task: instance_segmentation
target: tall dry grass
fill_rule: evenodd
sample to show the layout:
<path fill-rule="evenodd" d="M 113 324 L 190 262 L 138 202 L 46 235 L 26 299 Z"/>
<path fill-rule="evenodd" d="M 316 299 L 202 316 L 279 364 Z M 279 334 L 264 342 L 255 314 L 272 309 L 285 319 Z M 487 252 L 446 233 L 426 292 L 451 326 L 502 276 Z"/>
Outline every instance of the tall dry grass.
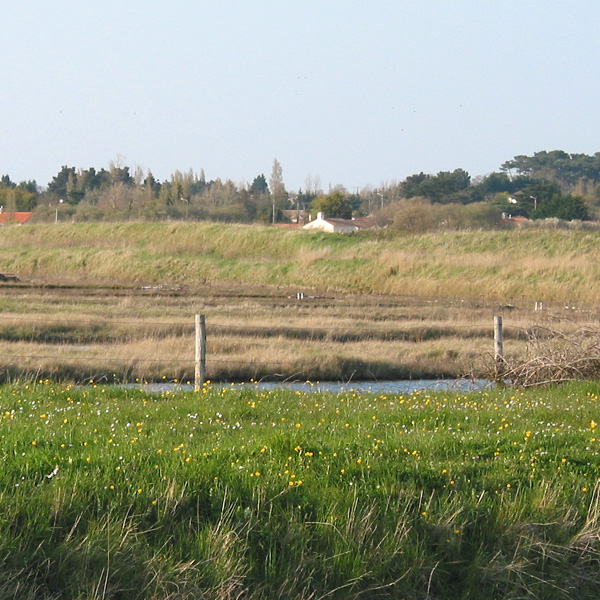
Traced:
<path fill-rule="evenodd" d="M 473 371 L 469 364 L 492 351 L 492 316 L 505 313 L 506 352 L 516 360 L 526 355 L 526 330 L 539 324 L 566 332 L 600 318 L 595 303 L 600 284 L 598 233 L 581 231 L 519 231 L 444 233 L 390 237 L 383 235 L 351 236 L 319 234 L 255 226 L 178 223 L 129 223 L 119 224 L 46 225 L 4 228 L 0 246 L 0 272 L 18 273 L 22 283 L 3 286 L 0 301 L 0 341 L 6 373 L 11 377 L 23 370 L 58 377 L 112 375 L 117 379 L 191 378 L 193 364 L 193 314 L 205 313 L 209 327 L 208 376 L 214 379 L 244 379 L 270 376 L 331 379 L 436 376 Z M 544 301 L 545 311 L 533 313 L 534 301 Z M 296 301 L 296 291 L 304 291 L 306 300 Z"/>
<path fill-rule="evenodd" d="M 492 303 L 395 298 L 387 296 L 333 294 L 299 300 L 284 291 L 231 288 L 207 288 L 201 291 L 169 290 L 70 288 L 4 288 L 5 295 L 0 303 L 0 359 L 5 379 L 28 375 L 73 380 L 98 379 L 114 381 L 192 380 L 194 368 L 194 314 L 205 313 L 208 324 L 207 377 L 212 380 L 284 379 L 347 380 L 456 376 L 486 371 L 483 359 L 491 355 L 493 314 L 505 309 L 506 356 L 518 360 L 526 355 L 528 331 L 539 326 L 567 332 L 598 319 L 596 312 L 550 309 L 538 313 L 526 308 L 502 309 Z"/>
<path fill-rule="evenodd" d="M 112 285 L 137 283 L 193 285 L 218 283 L 291 286 L 324 291 L 331 290 L 443 297 L 481 298 L 506 302 L 522 299 L 564 303 L 593 304 L 600 291 L 599 233 L 591 231 L 534 229 L 507 231 L 451 232 L 392 236 L 383 234 L 352 236 L 313 234 L 299 230 L 283 230 L 273 227 L 203 223 L 143 223 L 105 224 L 42 225 L 4 228 L 1 241 L 0 271 L 15 272 L 22 278 L 58 282 L 86 281 Z"/>

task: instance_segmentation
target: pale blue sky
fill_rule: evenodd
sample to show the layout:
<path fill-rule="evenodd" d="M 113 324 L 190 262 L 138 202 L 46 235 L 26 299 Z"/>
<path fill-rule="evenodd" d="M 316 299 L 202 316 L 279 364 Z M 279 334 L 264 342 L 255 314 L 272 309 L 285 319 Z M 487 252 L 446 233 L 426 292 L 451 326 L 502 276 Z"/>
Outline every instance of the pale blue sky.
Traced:
<path fill-rule="evenodd" d="M 319 176 L 323 188 L 340 183 L 350 189 L 403 179 L 410 174 L 464 168 L 474 177 L 494 171 L 515 155 L 555 149 L 592 154 L 600 150 L 600 3 L 596 0 L 480 0 L 212 1 L 20 0 L 1 3 L 0 174 L 8 173 L 13 180 L 33 179 L 45 186 L 63 165 L 102 168 L 122 156 L 124 164 L 150 169 L 162 181 L 175 170 L 204 169 L 207 177 L 249 182 L 262 173 L 269 177 L 274 157 L 279 159 L 288 191 L 304 188 L 307 176 Z"/>

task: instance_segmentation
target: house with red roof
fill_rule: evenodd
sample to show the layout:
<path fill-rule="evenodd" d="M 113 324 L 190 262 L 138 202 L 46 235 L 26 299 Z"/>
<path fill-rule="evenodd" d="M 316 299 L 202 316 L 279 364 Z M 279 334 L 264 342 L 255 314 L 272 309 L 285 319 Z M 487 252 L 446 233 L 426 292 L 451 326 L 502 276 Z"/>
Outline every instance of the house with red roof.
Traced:
<path fill-rule="evenodd" d="M 27 222 L 31 217 L 33 213 L 31 212 L 6 212 L 0 209 L 0 225 L 15 224 L 21 225 Z"/>

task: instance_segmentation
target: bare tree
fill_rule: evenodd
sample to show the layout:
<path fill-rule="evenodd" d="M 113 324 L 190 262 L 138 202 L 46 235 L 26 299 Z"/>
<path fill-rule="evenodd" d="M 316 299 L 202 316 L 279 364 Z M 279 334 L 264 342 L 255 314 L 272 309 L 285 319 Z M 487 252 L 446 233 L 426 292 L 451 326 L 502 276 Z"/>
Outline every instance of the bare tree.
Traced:
<path fill-rule="evenodd" d="M 275 200 L 280 200 L 286 196 L 286 192 L 285 187 L 283 181 L 283 170 L 281 165 L 276 158 L 273 161 L 271 176 L 269 180 L 269 183 L 271 194 Z"/>

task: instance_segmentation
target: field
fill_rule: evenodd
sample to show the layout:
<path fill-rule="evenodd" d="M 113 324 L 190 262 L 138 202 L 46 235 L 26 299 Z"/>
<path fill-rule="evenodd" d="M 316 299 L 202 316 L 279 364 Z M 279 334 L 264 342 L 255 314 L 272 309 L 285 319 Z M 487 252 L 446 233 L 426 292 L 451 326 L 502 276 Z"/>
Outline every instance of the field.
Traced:
<path fill-rule="evenodd" d="M 200 393 L 151 394 L 141 389 L 118 389 L 94 385 L 78 388 L 41 382 L 0 387 L 1 451 L 0 598 L 39 599 L 206 599 L 503 598 L 596 598 L 600 584 L 599 385 L 586 384 L 541 391 L 492 390 L 470 394 L 416 393 L 406 396 L 274 392 L 262 393 L 251 386 L 204 387 Z"/>
<path fill-rule="evenodd" d="M 0 367 L 5 385 L 0 386 L 0 507 L 0 600 L 181 599 L 239 600 L 397 598 L 405 600 L 502 598 L 595 599 L 600 585 L 599 384 L 594 382 L 535 390 L 497 389 L 468 394 L 420 392 L 406 395 L 296 393 L 256 389 L 252 379 L 353 381 L 447 376 L 482 372 L 491 355 L 493 315 L 504 316 L 506 357 L 527 357 L 530 336 L 597 330 L 600 287 L 597 234 L 575 231 L 470 232 L 402 237 L 313 235 L 275 228 L 173 223 L 151 223 L 5 227 L 0 242 L 0 273 L 15 273 L 20 281 L 0 283 Z M 207 315 L 207 376 L 213 380 L 248 384 L 204 385 L 200 392 L 149 393 L 142 381 L 191 381 L 193 369 L 195 313 Z M 133 387 L 112 387 L 113 382 L 135 382 Z M 544 311 L 532 310 L 542 300 Z"/>
<path fill-rule="evenodd" d="M 0 284 L 0 360 L 4 381 L 32 376 L 70 381 L 130 381 L 190 380 L 193 375 L 193 314 L 206 314 L 208 332 L 207 376 L 214 381 L 242 381 L 251 379 L 340 380 L 347 381 L 459 376 L 466 373 L 480 374 L 491 356 L 493 315 L 504 314 L 506 333 L 505 354 L 514 358 L 526 356 L 528 334 L 535 328 L 562 332 L 596 327 L 599 315 L 596 300 L 600 291 L 597 233 L 555 230 L 450 233 L 400 237 L 323 235 L 258 226 L 169 223 L 164 224 L 132 223 L 128 224 L 46 225 L 4 228 L 0 246 L 0 272 L 17 274 L 21 282 Z M 533 312 L 536 301 L 544 301 L 544 312 Z"/>

